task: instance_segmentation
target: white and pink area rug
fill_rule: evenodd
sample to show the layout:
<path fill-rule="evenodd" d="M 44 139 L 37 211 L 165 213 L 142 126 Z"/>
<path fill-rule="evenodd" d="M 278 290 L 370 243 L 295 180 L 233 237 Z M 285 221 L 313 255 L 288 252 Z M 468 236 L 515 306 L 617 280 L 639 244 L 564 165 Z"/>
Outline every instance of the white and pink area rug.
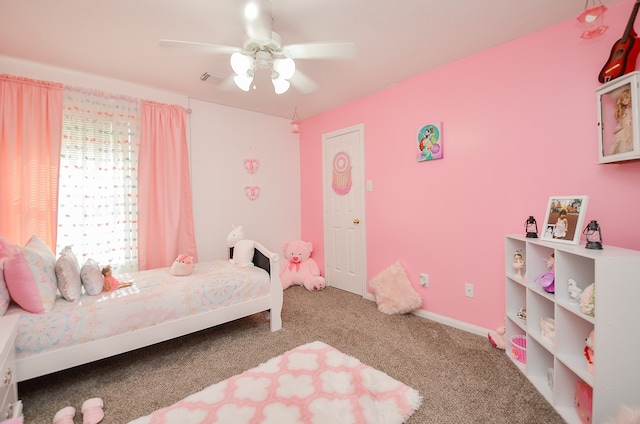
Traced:
<path fill-rule="evenodd" d="M 213 385 L 172 405 L 135 420 L 129 424 L 181 423 L 185 424 L 208 423 L 249 424 L 321 424 L 372 423 L 399 424 L 405 422 L 421 405 L 422 397 L 416 390 L 380 371 L 370 367 L 324 343 L 316 341 L 295 348 L 257 367 Z"/>

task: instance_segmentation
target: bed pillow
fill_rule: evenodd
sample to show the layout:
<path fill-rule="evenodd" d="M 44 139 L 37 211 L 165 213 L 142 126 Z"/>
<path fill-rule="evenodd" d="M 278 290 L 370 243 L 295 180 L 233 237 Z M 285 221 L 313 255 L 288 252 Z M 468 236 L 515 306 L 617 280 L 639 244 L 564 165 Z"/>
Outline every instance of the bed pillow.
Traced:
<path fill-rule="evenodd" d="M 53 309 L 57 292 L 57 282 L 55 272 L 55 256 L 49 247 L 40 239 L 34 235 L 23 248 L 13 245 L 3 248 L 4 259 L 4 277 L 11 297 L 21 308 L 34 313 L 45 313 Z"/>
<path fill-rule="evenodd" d="M 422 297 L 416 292 L 408 278 L 406 272 L 400 263 L 396 262 L 371 280 L 369 284 L 377 302 L 379 311 L 388 314 L 404 314 L 417 309 L 422 305 Z"/>
<path fill-rule="evenodd" d="M 233 256 L 230 261 L 242 267 L 250 267 L 254 266 L 253 261 L 254 252 L 255 246 L 255 242 L 252 240 L 248 240 L 240 240 L 235 243 L 233 250 Z"/>
<path fill-rule="evenodd" d="M 87 294 L 94 296 L 102 293 L 104 285 L 104 277 L 101 272 L 101 269 L 98 264 L 93 259 L 89 258 L 82 267 L 80 271 L 81 282 Z"/>
<path fill-rule="evenodd" d="M 0 262 L 0 316 L 4 315 L 8 309 L 10 301 L 10 295 L 6 283 L 4 279 L 4 272 L 2 264 Z"/>
<path fill-rule="evenodd" d="M 80 268 L 76 257 L 72 250 L 71 246 L 66 246 L 63 249 L 55 265 L 55 269 L 57 280 L 57 287 L 63 297 L 67 300 L 73 302 L 79 300 L 82 293 L 82 287 L 80 273 Z"/>

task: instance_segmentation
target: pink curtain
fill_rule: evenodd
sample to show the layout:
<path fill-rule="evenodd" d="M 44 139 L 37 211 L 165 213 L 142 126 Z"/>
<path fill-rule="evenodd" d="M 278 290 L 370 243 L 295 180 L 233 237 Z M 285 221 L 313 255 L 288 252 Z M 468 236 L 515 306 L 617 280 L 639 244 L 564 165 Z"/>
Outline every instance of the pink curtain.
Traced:
<path fill-rule="evenodd" d="M 32 235 L 36 235 L 54 250 L 56 245 L 59 160 L 62 134 L 63 86 L 59 84 L 0 74 L 0 234 L 13 243 L 24 245 Z"/>
<path fill-rule="evenodd" d="M 141 121 L 138 180 L 139 213 L 138 218 L 138 265 L 140 270 L 170 266 L 179 254 L 186 254 L 197 258 L 194 230 L 188 149 L 186 135 L 186 112 L 183 107 L 159 104 L 144 99 L 141 103 Z"/>

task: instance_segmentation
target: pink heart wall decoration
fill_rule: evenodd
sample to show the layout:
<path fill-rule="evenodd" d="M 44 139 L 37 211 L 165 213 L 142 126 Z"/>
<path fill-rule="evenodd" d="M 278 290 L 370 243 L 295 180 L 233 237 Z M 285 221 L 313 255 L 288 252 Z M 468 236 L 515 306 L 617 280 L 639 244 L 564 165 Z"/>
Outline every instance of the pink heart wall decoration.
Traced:
<path fill-rule="evenodd" d="M 260 192 L 260 188 L 257 186 L 246 186 L 245 189 L 245 193 L 248 199 L 253 200 L 251 201 L 256 200 L 259 196 Z"/>
<path fill-rule="evenodd" d="M 260 164 L 259 160 L 257 159 L 245 159 L 244 162 L 244 166 L 246 170 L 249 174 L 254 174 L 258 171 Z"/>

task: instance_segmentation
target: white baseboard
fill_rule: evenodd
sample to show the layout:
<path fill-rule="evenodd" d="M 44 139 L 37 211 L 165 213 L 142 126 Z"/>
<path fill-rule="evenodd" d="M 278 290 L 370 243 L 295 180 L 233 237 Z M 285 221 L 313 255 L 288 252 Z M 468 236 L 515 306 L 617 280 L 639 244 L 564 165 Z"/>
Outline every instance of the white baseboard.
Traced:
<path fill-rule="evenodd" d="M 489 330 L 482 327 L 473 325 L 468 323 L 437 314 L 422 309 L 413 312 L 414 315 L 458 329 L 482 336 L 487 336 Z M 375 297 L 371 293 L 366 293 L 363 297 L 368 300 L 375 301 Z"/>

